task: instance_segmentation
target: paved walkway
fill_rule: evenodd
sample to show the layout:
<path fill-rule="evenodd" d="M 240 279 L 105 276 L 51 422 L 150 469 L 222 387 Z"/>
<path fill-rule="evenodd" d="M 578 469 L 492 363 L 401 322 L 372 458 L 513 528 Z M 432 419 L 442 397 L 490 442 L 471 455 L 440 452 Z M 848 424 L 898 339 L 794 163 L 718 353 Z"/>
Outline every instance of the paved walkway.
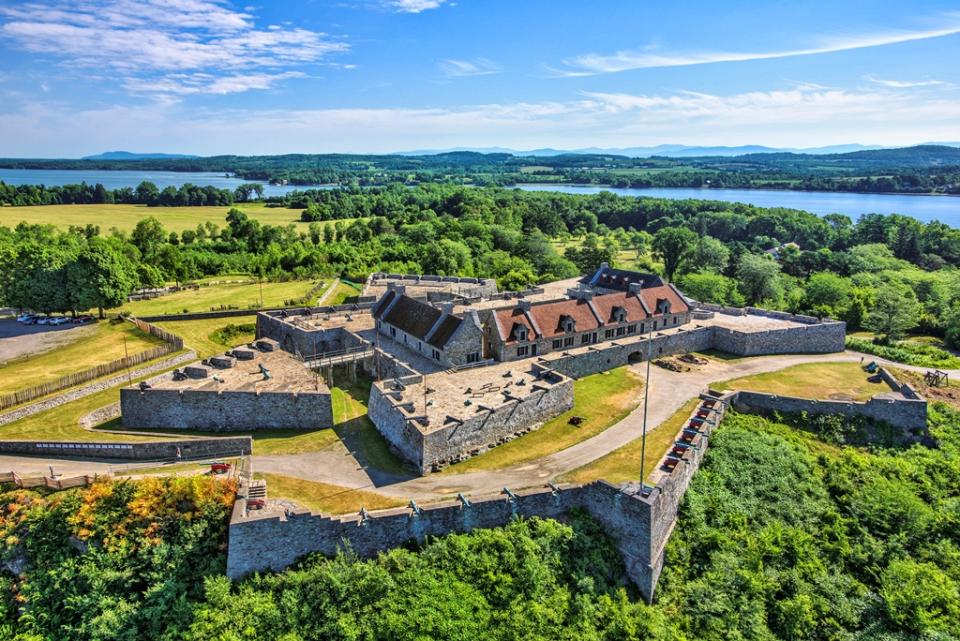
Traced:
<path fill-rule="evenodd" d="M 482 470 L 458 474 L 444 474 L 419 477 L 412 474 L 392 474 L 365 467 L 356 454 L 358 446 L 349 439 L 339 440 L 321 451 L 289 455 L 257 455 L 253 457 L 254 471 L 273 473 L 350 488 L 371 490 L 386 495 L 423 500 L 462 492 L 476 494 L 497 492 L 504 487 L 518 488 L 543 484 L 558 476 L 582 466 L 640 437 L 642 433 L 642 404 L 621 421 L 593 437 L 536 461 L 496 470 Z M 930 368 L 902 365 L 853 351 L 827 355 L 774 355 L 723 361 L 714 359 L 697 371 L 678 373 L 654 367 L 650 390 L 650 410 L 648 416 L 648 433 L 658 428 L 688 401 L 715 383 L 735 378 L 779 370 L 798 364 L 816 362 L 858 362 L 862 359 L 911 371 L 924 372 Z M 54 460 L 56 472 L 66 475 L 107 472 L 116 462 L 65 460 Z M 39 458 L 0 456 L 0 471 L 14 469 L 20 474 L 44 472 L 51 461 Z M 633 368 L 642 376 L 646 364 L 639 364 Z M 960 377 L 960 370 L 949 370 L 950 375 Z"/>

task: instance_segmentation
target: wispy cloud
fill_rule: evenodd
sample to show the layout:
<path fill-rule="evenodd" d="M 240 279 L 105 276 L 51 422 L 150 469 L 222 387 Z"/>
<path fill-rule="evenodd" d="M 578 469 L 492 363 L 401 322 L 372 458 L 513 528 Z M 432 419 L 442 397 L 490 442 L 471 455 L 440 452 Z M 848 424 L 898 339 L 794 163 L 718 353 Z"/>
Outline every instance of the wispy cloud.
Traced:
<path fill-rule="evenodd" d="M 440 63 L 440 67 L 444 74 L 451 77 L 488 75 L 500 72 L 500 67 L 488 59 L 482 58 L 478 58 L 471 60 L 462 60 L 448 59 Z"/>
<path fill-rule="evenodd" d="M 878 87 L 872 90 L 846 90 L 796 86 L 785 89 L 718 95 L 691 91 L 663 94 L 585 93 L 564 101 L 490 103 L 441 108 L 369 108 L 237 110 L 184 109 L 175 102 L 77 111 L 60 104 L 32 101 L 16 111 L 0 114 L 0 156 L 85 154 L 116 145 L 198 153 L 283 153 L 329 151 L 358 152 L 438 147 L 502 145 L 517 148 L 651 145 L 660 143 L 713 144 L 762 144 L 799 147 L 850 142 L 897 144 L 912 144 L 927 140 L 960 140 L 960 124 L 956 117 L 956 101 L 950 96 L 919 101 L 913 91 Z"/>
<path fill-rule="evenodd" d="M 387 6 L 396 11 L 407 13 L 419 13 L 430 9 L 434 9 L 446 4 L 447 0 L 387 0 Z"/>
<path fill-rule="evenodd" d="M 960 34 L 960 16 L 952 15 L 946 20 L 950 25 L 935 29 L 911 31 L 893 31 L 843 36 L 822 40 L 810 47 L 760 52 L 714 51 L 661 51 L 655 47 L 649 47 L 639 51 L 622 51 L 609 55 L 592 53 L 565 60 L 561 68 L 548 68 L 556 75 L 571 77 L 620 72 L 635 69 L 673 67 L 729 62 L 736 62 L 782 58 L 830 53 L 923 40 Z"/>
<path fill-rule="evenodd" d="M 942 80 L 922 80 L 912 81 L 885 79 L 880 78 L 874 75 L 869 75 L 864 77 L 868 81 L 885 87 L 896 88 L 911 88 L 920 87 L 941 86 L 947 84 Z"/>
<path fill-rule="evenodd" d="M 52 57 L 68 67 L 114 71 L 121 76 L 124 86 L 143 92 L 176 94 L 199 93 L 227 93 L 268 87 L 277 81 L 303 74 L 290 69 L 316 63 L 330 54 L 347 51 L 348 45 L 319 32 L 273 25 L 258 27 L 252 14 L 234 10 L 216 0 L 108 0 L 96 4 L 78 0 L 63 2 L 41 0 L 1 8 L 0 36 L 15 41 L 23 50 Z"/>

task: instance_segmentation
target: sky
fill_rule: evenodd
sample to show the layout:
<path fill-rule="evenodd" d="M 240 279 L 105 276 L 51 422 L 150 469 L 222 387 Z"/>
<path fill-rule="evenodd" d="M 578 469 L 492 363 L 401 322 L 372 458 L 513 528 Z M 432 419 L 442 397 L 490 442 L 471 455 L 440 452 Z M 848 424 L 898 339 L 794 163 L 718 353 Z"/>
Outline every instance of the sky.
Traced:
<path fill-rule="evenodd" d="M 852 143 L 894 146 L 960 139 L 960 1 L 804 0 L 800 2 L 603 0 L 281 0 L 251 4 L 220 0 L 0 0 L 0 157 L 76 157 L 111 150 L 200 154 L 373 153 L 461 147 L 518 149 L 652 146 L 662 144 L 804 147 Z"/>

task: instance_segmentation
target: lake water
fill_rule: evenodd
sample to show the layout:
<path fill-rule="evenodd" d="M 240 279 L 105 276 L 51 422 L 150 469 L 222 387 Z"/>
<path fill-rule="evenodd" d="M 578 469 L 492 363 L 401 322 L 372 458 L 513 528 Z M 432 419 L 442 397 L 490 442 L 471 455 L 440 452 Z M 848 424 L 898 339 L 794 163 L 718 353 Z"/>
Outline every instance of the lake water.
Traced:
<path fill-rule="evenodd" d="M 820 215 L 835 213 L 845 214 L 855 219 L 866 213 L 896 213 L 913 217 L 924 222 L 939 220 L 952 226 L 960 227 L 960 197 L 947 196 L 765 190 L 674 188 L 610 188 L 570 185 L 538 185 L 528 184 L 517 188 L 532 191 L 557 191 L 574 194 L 592 194 L 608 191 L 625 196 L 641 196 L 676 199 L 699 199 L 746 203 L 764 207 L 783 207 L 805 210 Z M 50 186 L 85 182 L 92 184 L 100 183 L 110 189 L 125 187 L 135 188 L 142 180 L 152 181 L 160 188 L 188 183 L 232 189 L 248 181 L 214 172 L 46 170 L 0 169 L 0 180 L 8 184 L 42 184 Z M 282 186 L 263 183 L 265 196 L 281 196 L 292 191 L 307 188 L 300 186 Z"/>
<path fill-rule="evenodd" d="M 808 211 L 822 216 L 832 213 L 846 214 L 855 220 L 862 214 L 873 213 L 889 214 L 894 213 L 910 216 L 925 222 L 937 220 L 955 227 L 960 227 L 960 197 L 953 196 L 885 194 L 868 194 L 836 192 L 726 189 L 668 188 L 609 188 L 569 185 L 532 185 L 517 185 L 522 189 L 532 191 L 557 191 L 574 194 L 593 194 L 608 191 L 625 196 L 640 196 L 676 199 L 697 199 L 747 203 L 752 205 L 764 207 L 783 207 Z"/>
<path fill-rule="evenodd" d="M 272 185 L 261 181 L 244 180 L 234 177 L 226 177 L 223 173 L 209 172 L 191 172 L 108 170 L 54 170 L 8 169 L 0 168 L 0 180 L 10 185 L 31 184 L 55 186 L 85 182 L 89 184 L 102 184 L 109 189 L 116 189 L 126 187 L 135 188 L 144 180 L 152 182 L 161 190 L 169 186 L 178 187 L 186 183 L 202 186 L 212 186 L 223 189 L 234 189 L 241 184 L 250 183 L 259 183 L 264 185 L 264 196 L 279 196 L 304 187 Z"/>

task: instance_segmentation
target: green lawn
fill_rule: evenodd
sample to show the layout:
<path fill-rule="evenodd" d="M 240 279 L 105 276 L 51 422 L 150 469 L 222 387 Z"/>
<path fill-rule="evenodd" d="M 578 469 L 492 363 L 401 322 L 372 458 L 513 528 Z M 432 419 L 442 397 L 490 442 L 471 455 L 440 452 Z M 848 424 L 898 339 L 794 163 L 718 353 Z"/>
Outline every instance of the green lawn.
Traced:
<path fill-rule="evenodd" d="M 300 232 L 308 230 L 308 223 L 300 223 L 301 210 L 281 208 L 266 208 L 262 202 L 229 206 L 189 207 L 152 207 L 126 204 L 112 205 L 97 204 L 85 205 L 61 205 L 10 207 L 0 208 L 0 225 L 12 227 L 22 221 L 34 224 L 52 224 L 64 230 L 71 225 L 84 226 L 88 224 L 99 225 L 103 234 L 113 227 L 129 233 L 140 219 L 152 216 L 158 218 L 167 230 L 181 232 L 186 229 L 196 230 L 197 225 L 209 221 L 224 229 L 226 225 L 225 217 L 231 207 L 236 207 L 263 224 L 283 226 L 294 223 Z"/>
<path fill-rule="evenodd" d="M 260 305 L 261 295 L 264 307 L 276 307 L 283 306 L 285 302 L 303 298 L 318 281 L 289 281 L 287 282 L 265 282 L 261 285 L 257 283 L 225 284 L 203 286 L 198 289 L 185 290 L 148 300 L 129 302 L 119 308 L 138 316 L 150 316 L 188 312 L 204 312 L 228 306 L 240 309 L 256 308 Z M 326 284 L 333 279 L 323 279 Z M 322 289 L 317 296 L 324 294 Z"/>
<path fill-rule="evenodd" d="M 183 338 L 186 347 L 195 351 L 201 359 L 221 353 L 233 347 L 251 342 L 254 338 L 254 332 L 237 336 L 227 344 L 217 342 L 214 333 L 230 324 L 237 325 L 256 323 L 256 315 L 234 317 L 184 321 L 167 321 L 157 322 L 156 325 Z"/>
<path fill-rule="evenodd" d="M 337 285 L 336 289 L 333 291 L 325 302 L 325 305 L 338 305 L 355 302 L 357 297 L 362 293 L 362 285 L 341 279 Z"/>
<path fill-rule="evenodd" d="M 358 512 L 362 507 L 371 510 L 402 506 L 407 504 L 406 500 L 385 496 L 371 491 L 348 488 L 281 475 L 268 473 L 255 473 L 255 477 L 265 479 L 267 483 L 268 499 L 284 498 L 291 499 L 299 505 L 316 512 L 322 512 L 330 514 L 342 514 Z"/>
<path fill-rule="evenodd" d="M 775 372 L 765 373 L 717 383 L 711 386 L 713 389 L 744 390 L 815 399 L 824 399 L 864 401 L 879 393 L 889 391 L 889 387 L 885 383 L 868 381 L 869 376 L 857 362 L 848 363 L 807 363 L 793 366 Z"/>
<path fill-rule="evenodd" d="M 639 465 L 642 449 L 642 439 L 638 438 L 598 459 L 559 477 L 558 481 L 572 483 L 585 483 L 595 480 L 602 479 L 614 484 L 637 480 L 640 474 Z M 644 464 L 647 476 L 654 471 L 654 467 L 663 455 L 674 443 L 678 432 L 700 401 L 696 398 L 688 401 L 668 419 L 647 434 Z"/>
<path fill-rule="evenodd" d="M 638 406 L 642 398 L 643 381 L 624 367 L 580 379 L 574 382 L 574 408 L 545 423 L 541 428 L 459 463 L 449 466 L 440 474 L 456 474 L 470 471 L 498 469 L 536 460 L 550 454 L 560 451 L 598 434 L 616 423 Z M 585 419 L 581 425 L 575 426 L 568 423 L 571 416 L 580 416 Z"/>
<path fill-rule="evenodd" d="M 2 364 L 0 368 L 0 394 L 34 386 L 111 361 L 122 358 L 127 354 L 132 355 L 163 344 L 162 340 L 142 332 L 129 322 L 100 321 L 94 325 L 65 330 L 77 337 L 48 351 L 15 359 Z M 126 338 L 126 353 L 124 344 Z"/>

